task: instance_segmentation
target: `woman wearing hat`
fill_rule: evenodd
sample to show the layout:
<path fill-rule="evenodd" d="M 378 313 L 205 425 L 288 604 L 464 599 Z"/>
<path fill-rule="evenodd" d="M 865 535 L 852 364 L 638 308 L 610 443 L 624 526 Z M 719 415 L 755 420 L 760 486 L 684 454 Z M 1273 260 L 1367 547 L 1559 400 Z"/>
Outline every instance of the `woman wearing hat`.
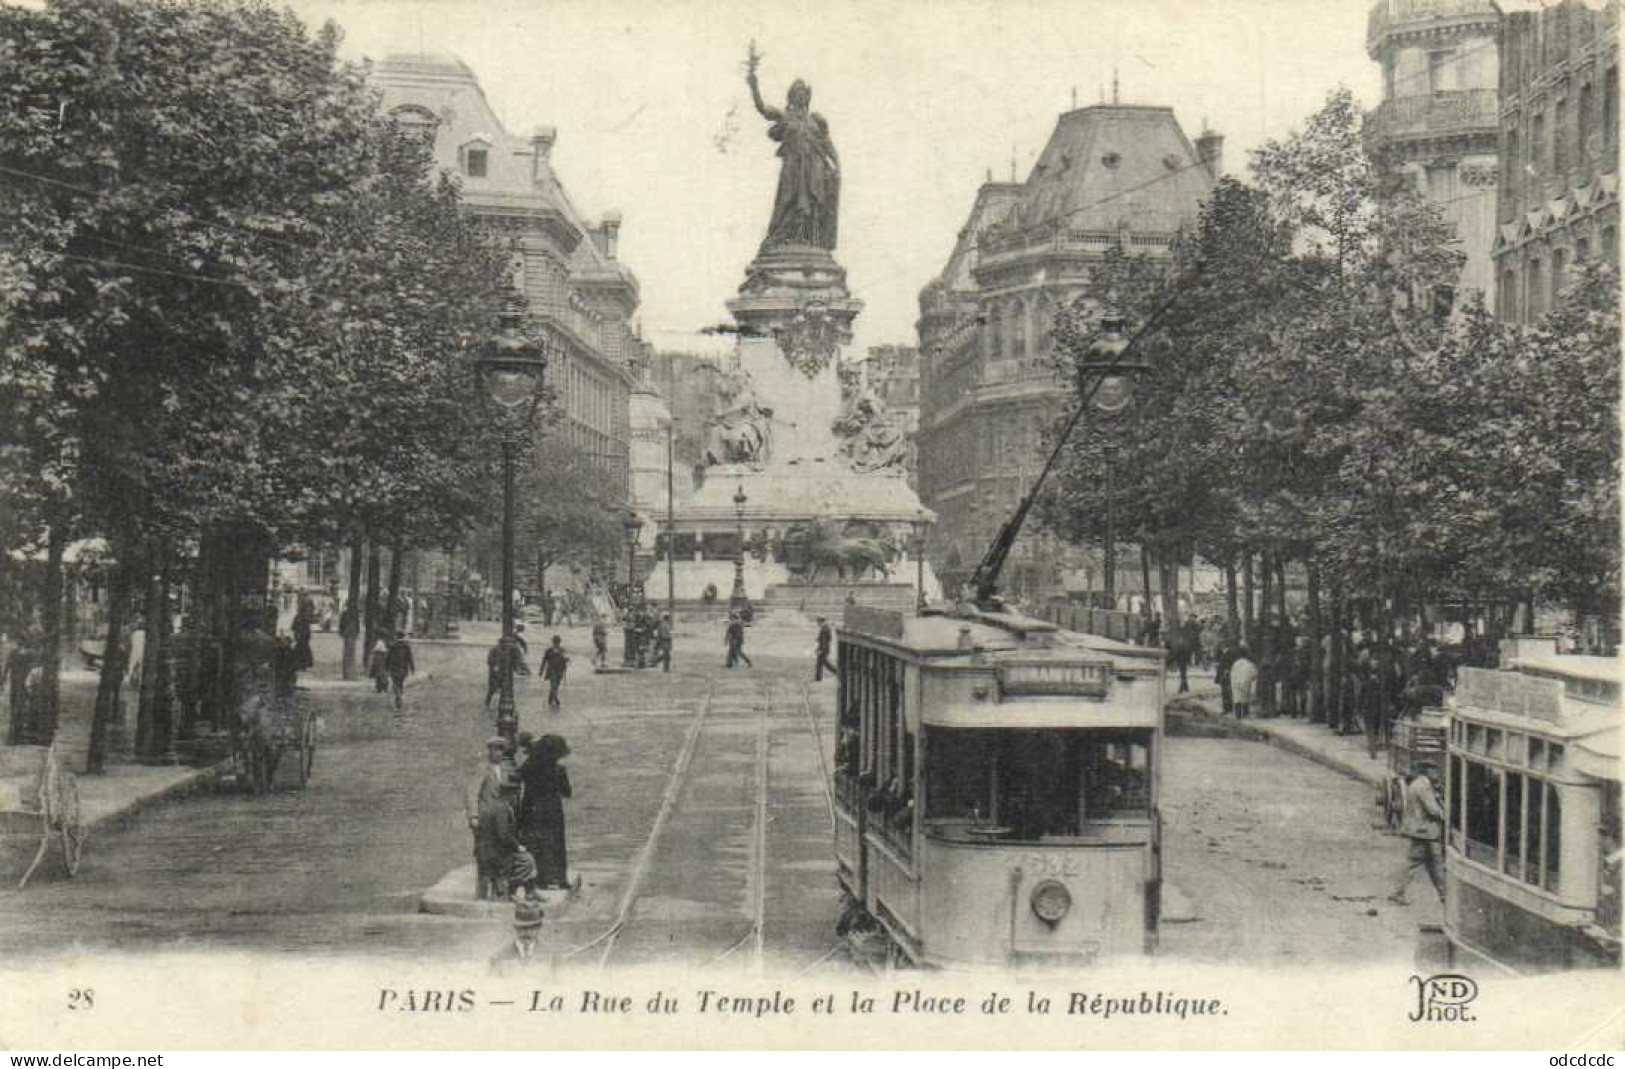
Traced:
<path fill-rule="evenodd" d="M 519 813 L 519 837 L 536 861 L 538 872 L 537 881 L 541 887 L 568 888 L 568 877 L 563 799 L 571 797 L 572 789 L 567 771 L 560 762 L 571 753 L 564 737 L 550 734 L 533 741 L 521 737 L 520 744 L 528 754 L 519 770 L 522 792 Z"/>

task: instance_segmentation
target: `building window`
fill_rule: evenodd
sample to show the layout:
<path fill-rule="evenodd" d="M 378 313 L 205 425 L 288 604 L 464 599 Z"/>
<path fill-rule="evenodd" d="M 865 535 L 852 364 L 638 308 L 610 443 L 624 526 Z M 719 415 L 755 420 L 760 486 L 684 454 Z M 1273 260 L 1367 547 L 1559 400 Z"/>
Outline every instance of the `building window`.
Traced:
<path fill-rule="evenodd" d="M 1453 51 L 1430 51 L 1428 55 L 1428 84 L 1430 93 L 1436 93 L 1454 88 L 1454 69 L 1455 57 Z"/>
<path fill-rule="evenodd" d="M 1546 118 L 1543 110 L 1536 110 L 1531 119 L 1531 132 L 1528 150 L 1528 160 L 1529 172 L 1532 177 L 1538 177 L 1546 173 Z"/>
<path fill-rule="evenodd" d="M 490 142 L 479 139 L 465 144 L 460 151 L 462 159 L 462 168 L 466 176 L 473 178 L 487 178 L 488 172 Z"/>
<path fill-rule="evenodd" d="M 1611 68 L 1606 72 L 1603 96 L 1604 147 L 1602 162 L 1605 171 L 1615 170 L 1617 149 L 1618 95 L 1617 68 Z"/>
<path fill-rule="evenodd" d="M 1544 298 L 1545 294 L 1542 264 L 1541 260 L 1532 260 L 1528 265 L 1525 283 L 1524 322 L 1533 323 L 1544 313 Z"/>
<path fill-rule="evenodd" d="M 1551 280 L 1550 297 L 1547 308 L 1556 308 L 1558 304 L 1558 299 L 1565 283 L 1565 256 L 1561 250 L 1554 250 L 1552 254 L 1551 267 Z"/>
<path fill-rule="evenodd" d="M 1506 131 L 1505 136 L 1506 149 L 1503 164 L 1504 178 L 1503 185 L 1507 192 L 1512 204 L 1516 204 L 1517 193 L 1521 186 L 1522 163 L 1519 151 L 1520 143 L 1518 131 L 1514 128 Z"/>
<path fill-rule="evenodd" d="M 1501 285 L 1498 304 L 1501 317 L 1509 321 L 1517 321 L 1517 305 L 1516 298 L 1517 292 L 1516 277 L 1512 269 L 1506 269 L 1501 276 Z"/>
<path fill-rule="evenodd" d="M 1582 237 L 1576 239 L 1575 250 L 1575 259 L 1577 263 L 1586 262 L 1590 257 L 1589 239 Z"/>
<path fill-rule="evenodd" d="M 1561 98 L 1554 103 L 1552 138 L 1552 175 L 1560 180 L 1565 177 L 1568 167 L 1568 146 L 1567 125 L 1568 107 L 1566 98 Z"/>
<path fill-rule="evenodd" d="M 1579 157 L 1582 162 L 1589 163 L 1596 146 L 1589 141 L 1595 122 L 1595 96 L 1592 84 L 1588 82 L 1581 87 L 1578 99 L 1577 132 L 1576 143 Z"/>

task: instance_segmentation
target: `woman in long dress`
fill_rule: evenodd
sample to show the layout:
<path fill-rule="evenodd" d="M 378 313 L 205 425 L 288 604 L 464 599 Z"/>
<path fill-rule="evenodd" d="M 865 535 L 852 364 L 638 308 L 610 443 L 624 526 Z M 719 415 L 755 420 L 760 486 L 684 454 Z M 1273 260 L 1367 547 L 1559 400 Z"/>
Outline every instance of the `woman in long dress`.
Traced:
<path fill-rule="evenodd" d="M 796 80 L 788 91 L 785 111 L 765 105 L 760 93 L 753 64 L 746 78 L 756 108 L 771 124 L 767 135 L 778 143 L 782 163 L 773 212 L 764 245 L 801 244 L 832 251 L 836 246 L 840 178 L 839 163 L 825 118 L 809 111 L 811 91 L 804 81 Z"/>
<path fill-rule="evenodd" d="M 519 817 L 519 839 L 535 859 L 538 871 L 537 883 L 542 887 L 564 888 L 569 887 L 563 799 L 571 797 L 572 790 L 567 771 L 560 762 L 571 753 L 567 741 L 560 736 L 548 734 L 531 744 L 519 773 L 522 789 Z"/>

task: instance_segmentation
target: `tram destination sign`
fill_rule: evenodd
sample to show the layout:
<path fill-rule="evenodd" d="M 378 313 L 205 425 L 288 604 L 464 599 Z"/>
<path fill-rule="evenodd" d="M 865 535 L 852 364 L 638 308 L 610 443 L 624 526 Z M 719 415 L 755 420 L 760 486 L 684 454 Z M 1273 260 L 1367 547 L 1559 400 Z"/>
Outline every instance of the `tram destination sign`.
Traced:
<path fill-rule="evenodd" d="M 1003 664 L 997 669 L 1001 693 L 1012 695 L 1104 697 L 1109 691 L 1109 662 L 1045 662 Z"/>
<path fill-rule="evenodd" d="M 1458 670 L 1458 682 L 1455 697 L 1457 707 L 1476 708 L 1556 722 L 1561 721 L 1561 704 L 1562 684 L 1555 680 L 1536 678 L 1503 671 L 1464 667 Z"/>

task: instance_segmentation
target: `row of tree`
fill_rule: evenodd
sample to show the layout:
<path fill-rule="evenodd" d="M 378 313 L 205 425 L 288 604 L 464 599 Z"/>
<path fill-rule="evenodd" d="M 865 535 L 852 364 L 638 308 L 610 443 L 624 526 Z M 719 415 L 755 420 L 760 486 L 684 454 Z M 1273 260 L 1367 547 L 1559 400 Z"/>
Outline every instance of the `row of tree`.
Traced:
<path fill-rule="evenodd" d="M 457 184 L 436 171 L 427 146 L 384 116 L 362 68 L 340 60 L 331 24 L 313 35 L 289 12 L 246 0 L 58 0 L 37 11 L 0 5 L 0 417 L 0 538 L 9 564 L 43 556 L 36 625 L 46 671 L 39 701 L 12 741 L 47 742 L 55 732 L 64 550 L 75 538 L 98 534 L 111 544 L 107 657 L 90 765 L 106 760 L 106 728 L 118 706 L 120 640 L 139 602 L 145 606 L 147 646 L 137 738 L 150 753 L 170 745 L 176 727 L 166 704 L 171 588 L 185 583 L 198 630 L 222 645 L 217 662 L 229 666 L 271 553 L 295 543 L 351 547 L 350 605 L 360 605 L 362 559 L 389 547 L 399 589 L 399 562 L 412 547 L 452 545 L 492 516 L 500 427 L 481 404 L 471 355 L 491 332 L 511 253 L 461 210 Z M 350 665 L 362 620 L 347 619 L 346 663 Z M 394 596 L 382 600 L 375 626 L 388 628 Z M 229 698 L 230 668 L 215 682 Z"/>
<path fill-rule="evenodd" d="M 1040 513 L 1052 529 L 1074 540 L 1099 540 L 1110 515 L 1121 538 L 1139 541 L 1164 577 L 1194 553 L 1227 569 L 1231 620 L 1235 621 L 1239 572 L 1245 639 L 1267 660 L 1276 635 L 1262 620 L 1284 615 L 1287 566 L 1307 578 L 1306 628 L 1310 641 L 1358 627 L 1387 632 L 1442 604 L 1474 606 L 1494 623 L 1511 603 L 1562 602 L 1583 613 L 1617 614 L 1619 576 L 1619 327 L 1616 271 L 1608 262 L 1578 263 L 1556 308 L 1538 323 L 1520 327 L 1495 318 L 1477 301 L 1452 302 L 1462 256 L 1443 213 L 1364 151 L 1356 102 L 1341 89 L 1296 134 L 1254 152 L 1251 185 L 1225 178 L 1164 263 L 1114 252 L 1099 269 L 1100 295 L 1069 307 L 1057 325 L 1057 358 L 1071 366 L 1085 358 L 1108 305 L 1126 315 L 1137 356 L 1150 362 L 1131 407 L 1118 417 L 1086 417 L 1068 444 Z M 1316 672 L 1317 711 L 1329 684 Z M 1178 606 L 1170 595 L 1163 616 L 1177 622 Z"/>

